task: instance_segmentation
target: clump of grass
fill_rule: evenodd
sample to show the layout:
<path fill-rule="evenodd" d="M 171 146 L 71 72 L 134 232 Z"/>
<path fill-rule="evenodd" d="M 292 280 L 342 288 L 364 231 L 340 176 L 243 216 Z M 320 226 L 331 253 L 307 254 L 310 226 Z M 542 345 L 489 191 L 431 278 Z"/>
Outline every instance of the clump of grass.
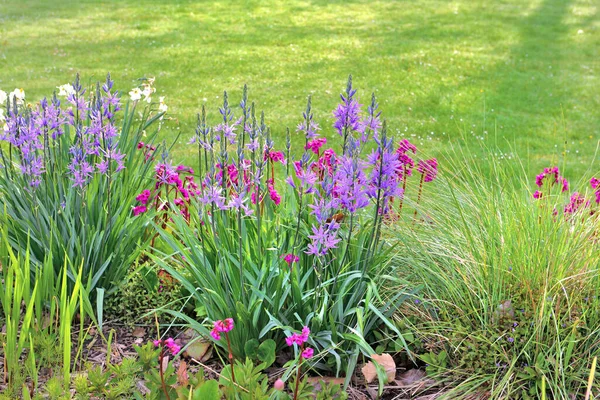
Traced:
<path fill-rule="evenodd" d="M 600 214 L 594 201 L 573 213 L 562 213 L 570 198 L 557 185 L 541 199 L 532 198 L 533 179 L 525 174 L 521 163 L 499 159 L 490 152 L 485 160 L 476 159 L 454 147 L 449 153 L 439 178 L 443 181 L 436 196 L 428 196 L 419 209 L 428 216 L 409 228 L 400 222 L 399 227 L 406 251 L 397 259 L 405 267 L 407 284 L 423 284 L 423 298 L 402 311 L 431 353 L 424 358 L 431 360 L 431 355 L 446 351 L 449 357 L 440 365 L 429 365 L 428 371 L 453 387 L 448 398 L 461 398 L 473 393 L 482 393 L 493 398 L 579 398 L 585 394 L 593 357 L 600 352 L 600 316 L 597 312 L 600 305 Z M 588 175 L 571 187 L 589 199 Z M 595 388 L 600 384 L 600 376 L 592 378 Z M 488 175 L 481 174 L 482 169 L 493 171 Z"/>

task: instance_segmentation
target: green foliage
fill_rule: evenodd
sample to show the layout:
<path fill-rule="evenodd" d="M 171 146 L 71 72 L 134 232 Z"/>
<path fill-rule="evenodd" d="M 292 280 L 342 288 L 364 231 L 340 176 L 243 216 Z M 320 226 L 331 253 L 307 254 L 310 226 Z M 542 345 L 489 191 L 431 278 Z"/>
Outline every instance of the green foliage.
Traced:
<path fill-rule="evenodd" d="M 337 384 L 330 382 L 319 381 L 318 384 L 320 387 L 316 394 L 316 400 L 344 400 L 348 399 L 348 395 L 339 384 Z"/>
<path fill-rule="evenodd" d="M 151 164 L 145 161 L 143 152 L 138 150 L 137 146 L 141 139 L 153 141 L 158 129 L 156 122 L 161 115 L 150 116 L 150 107 L 140 112 L 133 104 L 126 103 L 120 127 L 115 126 L 119 133 L 116 151 L 125 154 L 123 171 L 104 174 L 98 172 L 91 174 L 89 183 L 83 188 L 75 187 L 70 172 L 73 145 L 79 144 L 75 130 L 87 131 L 93 122 L 90 115 L 82 115 L 75 125 L 61 125 L 64 132 L 53 139 L 49 139 L 50 132 L 45 131 L 45 139 L 42 144 L 44 156 L 44 171 L 40 177 L 41 183 L 34 190 L 30 186 L 30 177 L 21 173 L 19 169 L 21 153 L 10 144 L 7 152 L 4 145 L 0 147 L 5 165 L 0 174 L 0 206 L 4 211 L 0 219 L 10 244 L 16 252 L 24 253 L 28 249 L 31 259 L 32 274 L 43 263 L 48 254 L 52 254 L 55 276 L 59 276 L 66 259 L 69 264 L 70 287 L 74 286 L 75 272 L 82 265 L 82 282 L 90 295 L 96 297 L 96 288 L 105 289 L 107 295 L 113 292 L 126 275 L 128 270 L 148 242 L 146 231 L 147 222 L 133 216 L 131 210 L 136 196 L 152 174 Z M 24 107 L 19 110 L 25 119 L 35 115 L 33 108 Z M 87 88 L 87 93 L 98 95 L 94 85 Z M 101 159 L 87 160 L 93 166 Z M 93 95 L 85 100 L 92 102 Z"/>
<path fill-rule="evenodd" d="M 38 372 L 41 367 L 62 369 L 65 384 L 69 383 L 72 360 L 72 321 L 77 312 L 80 321 L 77 345 L 76 362 L 85 336 L 83 322 L 92 310 L 88 295 L 82 284 L 82 269 L 70 271 L 66 260 L 61 271 L 55 281 L 51 252 L 41 265 L 34 269 L 31 265 L 29 252 L 25 251 L 25 256 L 15 255 L 2 228 L 0 228 L 0 236 L 4 242 L 0 248 L 0 259 L 2 278 L 0 284 L 2 312 L 1 316 L 6 326 L 6 334 L 1 337 L 9 390 L 16 392 L 20 390 L 25 373 L 32 380 L 36 388 L 38 380 Z M 67 276 L 70 272 L 74 278 L 73 286 L 69 287 Z M 27 350 L 27 357 L 21 365 L 22 356 Z M 32 277 L 35 282 L 32 286 Z"/>
<path fill-rule="evenodd" d="M 227 399 L 256 400 L 267 400 L 273 391 L 268 385 L 268 377 L 262 373 L 262 365 L 255 365 L 250 359 L 246 359 L 245 364 L 236 359 L 234 366 L 235 383 L 233 382 L 231 374 L 231 366 L 226 366 L 221 372 L 219 382 L 222 388 L 223 393 Z"/>
<path fill-rule="evenodd" d="M 160 309 L 165 308 L 180 310 L 183 306 L 181 286 L 176 282 L 169 284 L 161 284 L 156 269 L 146 265 L 134 266 L 117 291 L 104 302 L 104 313 L 110 317 L 131 326 L 135 324 L 149 324 L 154 323 L 154 314 L 158 316 L 160 323 L 165 322 L 165 313 Z M 155 309 L 156 313 L 149 313 Z"/>
<path fill-rule="evenodd" d="M 589 209 L 584 209 L 572 216 L 561 213 L 569 198 L 558 191 L 545 193 L 543 201 L 534 200 L 527 188 L 531 187 L 518 162 L 498 159 L 489 153 L 486 161 L 476 160 L 468 153 L 450 152 L 441 176 L 447 189 L 422 205 L 422 213 L 427 213 L 428 220 L 409 229 L 403 225 L 399 226 L 406 251 L 397 257 L 397 262 L 407 268 L 403 275 L 407 285 L 422 283 L 425 287 L 422 301 L 403 307 L 402 312 L 427 351 L 437 354 L 447 353 L 447 368 L 438 368 L 438 360 L 429 353 L 419 356 L 434 367 L 427 371 L 444 377 L 457 387 L 447 395 L 458 399 L 475 391 L 489 391 L 492 397 L 501 395 L 513 398 L 558 398 L 581 397 L 586 390 L 590 361 L 599 351 L 600 315 L 596 312 L 599 306 L 600 268 L 597 212 L 590 216 Z M 571 181 L 571 187 L 585 195 L 589 173 L 579 182 Z M 493 170 L 495 176 L 487 178 L 480 172 L 483 167 Z"/>
<path fill-rule="evenodd" d="M 437 354 L 431 352 L 427 354 L 421 354 L 419 357 L 422 361 L 426 363 L 426 370 L 428 375 L 433 376 L 438 376 L 446 370 L 447 366 L 447 362 L 448 356 L 445 350 L 443 350 Z"/>
<path fill-rule="evenodd" d="M 274 362 L 276 358 L 276 344 L 274 340 L 270 339 L 259 343 L 257 339 L 252 339 L 245 343 L 244 349 L 246 356 L 253 360 L 258 360 L 261 364 L 263 368 L 267 368 L 271 366 Z"/>

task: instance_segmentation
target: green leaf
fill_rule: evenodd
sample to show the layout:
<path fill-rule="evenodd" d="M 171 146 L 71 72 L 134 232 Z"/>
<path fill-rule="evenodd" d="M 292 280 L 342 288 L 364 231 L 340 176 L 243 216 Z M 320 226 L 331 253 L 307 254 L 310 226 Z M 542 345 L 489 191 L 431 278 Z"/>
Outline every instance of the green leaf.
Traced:
<path fill-rule="evenodd" d="M 257 359 L 259 358 L 258 354 L 258 350 L 260 345 L 259 341 L 256 339 L 252 339 L 248 341 L 247 341 L 244 346 L 244 350 L 247 357 L 249 357 L 253 359 Z"/>
<path fill-rule="evenodd" d="M 258 359 L 264 363 L 266 368 L 270 367 L 274 362 L 276 358 L 276 345 L 275 341 L 271 339 L 268 339 L 259 345 L 258 350 L 258 354 L 257 352 Z"/>

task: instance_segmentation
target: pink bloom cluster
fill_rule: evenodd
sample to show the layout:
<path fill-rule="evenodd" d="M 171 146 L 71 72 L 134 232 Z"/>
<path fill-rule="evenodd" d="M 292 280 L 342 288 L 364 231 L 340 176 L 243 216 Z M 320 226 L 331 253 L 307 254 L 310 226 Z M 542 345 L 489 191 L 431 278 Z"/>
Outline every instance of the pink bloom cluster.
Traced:
<path fill-rule="evenodd" d="M 292 263 L 300 261 L 298 256 L 291 253 L 290 253 L 280 257 L 283 258 L 286 263 L 290 266 L 292 265 Z"/>
<path fill-rule="evenodd" d="M 536 176 L 535 182 L 537 186 L 541 188 L 546 178 L 552 178 L 550 185 L 551 186 L 560 182 L 562 186 L 562 192 L 567 192 L 569 187 L 567 179 L 560 175 L 558 167 L 544 168 L 543 172 Z M 538 199 L 542 196 L 541 192 L 537 191 L 534 194 L 534 198 Z"/>
<path fill-rule="evenodd" d="M 402 167 L 399 172 L 403 173 L 405 172 L 407 176 L 412 176 L 412 170 L 414 167 L 414 160 L 408 155 L 409 151 L 416 155 L 417 148 L 410 141 L 406 139 L 402 139 L 399 143 L 398 149 L 396 151 L 398 158 Z"/>
<path fill-rule="evenodd" d="M 322 138 L 318 137 L 320 138 L 315 138 L 314 140 L 308 141 L 305 147 L 305 150 L 311 150 L 314 154 L 319 155 L 320 151 L 320 148 L 327 142 L 326 138 Z"/>
<path fill-rule="evenodd" d="M 424 181 L 429 182 L 433 181 L 437 175 L 437 168 L 438 166 L 436 157 L 432 159 L 419 161 L 417 171 L 422 174 L 424 174 Z"/>
<path fill-rule="evenodd" d="M 600 179 L 593 177 L 590 181 L 591 188 L 595 190 L 595 202 L 599 204 L 600 204 Z"/>
<path fill-rule="evenodd" d="M 143 149 L 144 154 L 146 162 L 150 160 L 154 160 L 154 154 L 156 150 L 156 147 L 149 144 L 145 144 L 144 142 L 139 142 L 137 146 L 138 149 Z"/>
<path fill-rule="evenodd" d="M 192 168 L 183 165 L 179 165 L 175 168 L 167 163 L 158 163 L 155 168 L 156 173 L 155 178 L 156 182 L 153 190 L 144 190 L 135 198 L 140 204 L 133 208 L 133 212 L 136 216 L 146 212 L 151 205 L 159 211 L 168 209 L 171 195 L 174 195 L 174 203 L 179 209 L 182 215 L 189 220 L 189 208 L 191 197 L 200 194 L 199 188 L 194 180 Z"/>
<path fill-rule="evenodd" d="M 165 347 L 174 355 L 178 354 L 181 350 L 181 346 L 180 346 L 175 342 L 173 338 L 169 338 L 165 340 L 156 340 L 153 342 L 156 347 L 164 346 Z"/>
<path fill-rule="evenodd" d="M 221 338 L 221 333 L 226 333 L 230 331 L 234 328 L 234 320 L 231 318 L 227 318 L 224 320 L 218 320 L 214 322 L 214 326 L 210 334 L 216 340 L 220 340 Z"/>
<path fill-rule="evenodd" d="M 301 357 L 305 359 L 311 358 L 314 354 L 314 350 L 309 347 L 304 349 L 304 346 L 308 339 L 310 334 L 310 330 L 306 325 L 302 330 L 300 334 L 294 333 L 290 336 L 286 338 L 286 343 L 288 346 L 292 346 L 295 344 L 301 347 Z"/>
<path fill-rule="evenodd" d="M 590 202 L 586 200 L 584 196 L 580 195 L 578 192 L 574 192 L 570 199 L 570 203 L 565 206 L 564 211 L 565 214 L 572 214 L 578 211 L 582 206 L 585 208 L 589 207 Z"/>

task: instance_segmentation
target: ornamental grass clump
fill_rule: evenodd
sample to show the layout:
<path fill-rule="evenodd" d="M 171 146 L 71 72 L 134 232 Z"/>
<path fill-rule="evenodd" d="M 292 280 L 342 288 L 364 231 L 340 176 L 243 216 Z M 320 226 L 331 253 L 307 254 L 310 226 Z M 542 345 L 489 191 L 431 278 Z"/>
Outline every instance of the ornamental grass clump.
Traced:
<path fill-rule="evenodd" d="M 199 320 L 217 320 L 232 316 L 236 322 L 236 329 L 228 333 L 235 358 L 244 358 L 244 344 L 251 340 L 274 339 L 280 348 L 285 348 L 285 338 L 302 326 L 309 326 L 312 333 L 307 341 L 319 357 L 310 360 L 314 367 L 339 374 L 345 368 L 348 382 L 360 355 L 370 356 L 374 351 L 365 340 L 374 330 L 386 327 L 403 339 L 390 318 L 408 295 L 403 291 L 385 292 L 384 286 L 395 279 L 391 257 L 398 249 L 396 239 L 381 233 L 400 216 L 405 187 L 415 162 L 399 156 L 398 143 L 389 136 L 374 94 L 365 112 L 350 79 L 341 101 L 333 114 L 335 121 L 330 129 L 342 144 L 340 149 L 329 148 L 320 125 L 314 119 L 310 97 L 296 132 L 304 146 L 294 149 L 289 129 L 285 145 L 274 143 L 264 113 L 258 114 L 245 89 L 239 107 L 232 107 L 225 92 L 217 126 L 210 126 L 205 108 L 198 117 L 198 126 L 190 144 L 197 155 L 197 190 L 190 194 L 190 213 L 172 212 L 166 228 L 155 224 L 163 240 L 173 251 L 162 254 L 155 250 L 157 263 L 181 282 L 195 300 Z M 437 164 L 433 160 L 422 170 L 428 181 L 433 179 Z M 201 323 L 181 313 L 172 312 L 207 334 Z"/>
<path fill-rule="evenodd" d="M 52 254 L 55 270 L 58 275 L 66 258 L 72 271 L 76 271 L 83 262 L 82 279 L 89 293 L 96 295 L 94 289 L 112 291 L 119 284 L 145 244 L 144 233 L 148 221 L 133 217 L 131 210 L 135 197 L 146 185 L 146 179 L 152 172 L 150 164 L 144 162 L 144 155 L 135 149 L 144 133 L 151 142 L 159 126 L 156 122 L 162 117 L 162 113 L 157 113 L 152 104 L 144 108 L 138 107 L 136 101 L 123 104 L 119 93 L 114 89 L 110 74 L 104 82 L 86 88 L 77 77 L 73 84 L 60 85 L 58 93 L 33 105 L 24 103 L 24 95 L 12 93 L 1 106 L 4 128 L 0 130 L 0 207 L 5 211 L 0 222 L 5 225 L 10 244 L 19 252 L 30 251 L 33 269 L 40 264 L 47 254 Z M 75 280 L 71 271 L 68 278 Z"/>
<path fill-rule="evenodd" d="M 600 353 L 600 240 L 600 226 L 593 182 L 591 194 L 587 181 L 568 181 L 556 167 L 545 169 L 535 180 L 538 192 L 532 197 L 530 176 L 519 162 L 499 159 L 488 149 L 483 160 L 461 152 L 453 146 L 444 161 L 440 177 L 445 190 L 423 199 L 422 209 L 427 210 L 427 224 L 412 225 L 410 230 L 401 220 L 396 226 L 405 251 L 396 256 L 407 288 L 421 283 L 424 287 L 418 301 L 408 302 L 402 307 L 400 315 L 411 321 L 411 326 L 423 345 L 420 351 L 429 373 L 452 388 L 445 397 L 451 399 L 471 398 L 476 393 L 487 398 L 584 398 L 593 358 Z M 591 378 L 596 388 L 600 383 L 597 375 Z M 569 186 L 580 190 L 569 196 Z M 491 175 L 482 174 L 482 170 L 492 171 Z"/>

